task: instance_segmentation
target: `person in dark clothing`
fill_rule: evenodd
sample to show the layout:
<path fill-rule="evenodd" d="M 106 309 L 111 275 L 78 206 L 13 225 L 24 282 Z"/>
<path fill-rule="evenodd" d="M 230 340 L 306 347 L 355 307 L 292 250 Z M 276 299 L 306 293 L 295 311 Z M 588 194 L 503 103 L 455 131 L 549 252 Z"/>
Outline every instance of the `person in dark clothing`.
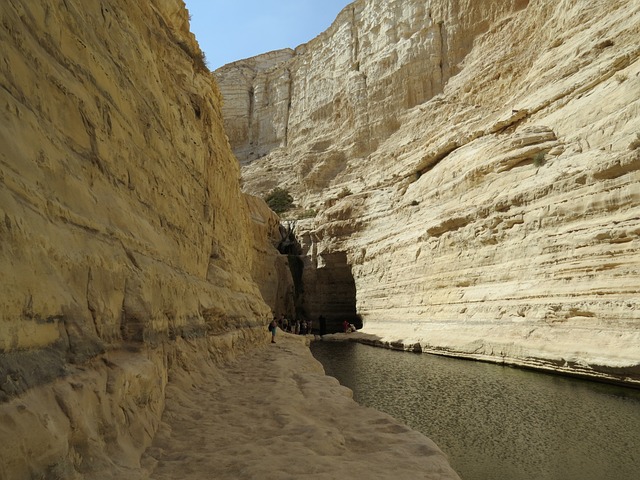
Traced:
<path fill-rule="evenodd" d="M 320 315 L 319 318 L 319 325 L 320 333 L 319 331 L 320 336 L 322 336 L 326 334 L 326 319 L 323 317 L 325 316 Z"/>

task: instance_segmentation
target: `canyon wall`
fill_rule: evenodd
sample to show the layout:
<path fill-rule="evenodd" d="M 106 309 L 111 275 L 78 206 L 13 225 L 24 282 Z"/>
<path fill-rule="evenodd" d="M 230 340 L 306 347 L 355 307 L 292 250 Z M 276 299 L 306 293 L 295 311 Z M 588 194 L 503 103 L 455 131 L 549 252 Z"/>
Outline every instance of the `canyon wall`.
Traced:
<path fill-rule="evenodd" d="M 224 359 L 268 339 L 265 327 L 286 283 L 278 286 L 279 255 L 272 243 L 278 235 L 278 219 L 262 201 L 240 193 L 240 170 L 224 135 L 219 91 L 189 28 L 188 14 L 181 0 L 155 0 L 148 2 L 66 0 L 53 2 L 12 1 L 0 5 L 2 57 L 0 68 L 0 258 L 0 439 L 0 478 L 113 478 L 117 471 L 127 478 L 154 434 L 163 410 L 165 388 L 173 363 L 187 369 L 195 355 Z"/>
<path fill-rule="evenodd" d="M 352 277 L 355 287 L 350 303 L 376 343 L 640 384 L 640 60 L 640 4 L 623 0 L 388 1 L 358 0 L 346 7 L 327 31 L 293 52 L 233 63 L 216 71 L 227 112 L 234 111 L 230 141 L 243 165 L 244 190 L 260 196 L 276 186 L 289 189 L 299 207 L 291 216 L 315 209 L 315 218 L 297 223 L 305 254 L 307 313 L 314 317 L 334 306 L 333 274 L 343 283 Z M 348 309 L 333 311 L 336 319 Z"/>

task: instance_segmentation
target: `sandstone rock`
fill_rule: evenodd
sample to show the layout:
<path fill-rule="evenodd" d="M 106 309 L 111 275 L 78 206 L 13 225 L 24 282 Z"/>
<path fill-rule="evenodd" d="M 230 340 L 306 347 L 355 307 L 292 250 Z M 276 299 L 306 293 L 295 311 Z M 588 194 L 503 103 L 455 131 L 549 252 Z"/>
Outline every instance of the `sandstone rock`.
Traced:
<path fill-rule="evenodd" d="M 218 89 L 189 28 L 188 15 L 181 1 L 165 0 L 137 3 L 116 0 L 108 2 L 4 2 L 0 7 L 3 60 L 0 70 L 0 266 L 3 276 L 0 309 L 0 478 L 97 478 L 139 466 L 139 457 L 154 435 L 164 404 L 164 390 L 172 363 L 178 362 L 185 340 L 197 344 L 203 355 L 224 359 L 267 339 L 265 328 L 276 298 L 263 298 L 256 280 L 262 283 L 279 256 L 267 234 L 278 225 L 258 199 L 248 199 L 239 189 L 239 167 L 231 152 L 223 130 Z"/>
<path fill-rule="evenodd" d="M 258 285 L 262 297 L 275 315 L 283 313 L 291 317 L 295 311 L 295 306 L 293 302 L 294 294 L 294 287 L 292 275 L 287 256 L 280 254 L 276 247 L 280 241 L 280 219 L 266 204 L 262 199 L 248 195 L 246 199 L 248 203 L 253 225 L 252 231 L 253 237 L 254 258 L 259 259 L 253 263 L 251 275 Z"/>
<path fill-rule="evenodd" d="M 259 195 L 276 185 L 288 188 L 302 209 L 318 208 L 315 224 L 299 234 L 307 239 L 307 279 L 331 279 L 331 272 L 350 272 L 356 285 L 351 305 L 364 320 L 365 331 L 391 342 L 462 355 L 605 377 L 614 380 L 640 382 L 639 230 L 640 180 L 639 119 L 640 65 L 639 59 L 640 6 L 626 1 L 584 1 L 414 2 L 358 0 L 346 8 L 324 34 L 295 50 L 295 54 L 262 74 L 262 83 L 289 71 L 290 107 L 285 117 L 272 110 L 272 129 L 288 133 L 278 145 L 264 144 L 269 153 L 257 161 L 243 154 L 244 143 L 231 140 L 242 163 L 245 190 Z M 335 290 L 315 285 L 305 302 L 310 314 L 331 307 Z M 224 97 L 228 67 L 216 71 Z M 338 266 L 329 259 L 344 258 Z"/>
<path fill-rule="evenodd" d="M 235 480 L 239 478 L 286 478 L 413 479 L 417 477 L 433 480 L 460 480 L 449 465 L 446 457 L 432 441 L 387 415 L 356 403 L 350 390 L 338 383 L 336 379 L 325 375 L 321 365 L 312 357 L 304 337 L 279 333 L 277 343 L 269 348 L 257 349 L 237 360 L 220 365 L 203 362 L 204 356 L 194 356 L 188 368 L 176 370 L 178 378 L 169 384 L 167 390 L 168 403 L 162 424 L 154 441 L 143 457 L 144 464 L 154 480 L 215 478 L 222 480 Z"/>
<path fill-rule="evenodd" d="M 291 49 L 285 49 L 264 54 L 254 58 L 225 66 L 224 73 L 218 76 L 218 82 L 225 92 L 225 100 L 222 110 L 225 121 L 225 129 L 229 137 L 231 145 L 241 162 L 262 157 L 272 149 L 286 145 L 286 122 L 273 123 L 272 117 L 287 118 L 290 100 L 290 77 L 287 69 L 277 70 L 276 74 L 270 71 L 290 59 L 294 53 Z"/>

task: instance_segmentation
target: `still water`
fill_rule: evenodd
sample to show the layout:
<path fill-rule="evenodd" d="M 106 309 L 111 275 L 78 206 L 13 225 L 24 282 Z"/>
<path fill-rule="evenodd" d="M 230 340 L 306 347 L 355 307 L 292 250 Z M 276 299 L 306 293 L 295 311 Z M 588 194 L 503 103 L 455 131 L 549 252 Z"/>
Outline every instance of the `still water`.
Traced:
<path fill-rule="evenodd" d="M 631 389 L 489 364 L 429 355 L 392 351 L 354 343 L 313 342 L 310 350 L 323 365 L 327 374 L 335 377 L 344 385 L 353 390 L 355 401 L 388 413 L 434 440 L 448 456 L 451 464 L 463 480 L 640 480 L 640 391 Z"/>

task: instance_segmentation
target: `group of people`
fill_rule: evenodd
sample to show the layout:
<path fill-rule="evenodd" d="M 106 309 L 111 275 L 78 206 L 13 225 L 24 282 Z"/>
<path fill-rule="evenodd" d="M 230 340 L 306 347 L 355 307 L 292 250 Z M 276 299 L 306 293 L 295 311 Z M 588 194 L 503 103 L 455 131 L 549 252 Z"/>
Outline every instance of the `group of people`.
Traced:
<path fill-rule="evenodd" d="M 277 324 L 280 329 L 286 332 L 294 334 L 301 335 L 312 334 L 313 325 L 312 320 L 300 319 L 290 320 L 282 313 L 277 320 Z"/>
<path fill-rule="evenodd" d="M 312 320 L 301 319 L 289 320 L 283 313 L 279 317 L 275 316 L 269 326 L 269 330 L 273 336 L 271 342 L 275 344 L 275 337 L 277 329 L 279 327 L 282 331 L 298 335 L 305 335 L 313 333 L 313 324 Z"/>
<path fill-rule="evenodd" d="M 343 326 L 344 333 L 351 333 L 357 331 L 356 326 L 344 319 Z"/>
<path fill-rule="evenodd" d="M 278 315 L 280 316 L 275 315 L 269 325 L 268 329 L 272 334 L 271 342 L 276 344 L 275 340 L 276 334 L 278 328 L 282 331 L 298 335 L 305 335 L 314 333 L 312 320 L 302 319 L 290 320 L 283 314 Z M 326 320 L 321 314 L 319 318 L 319 328 L 318 332 L 322 337 L 326 332 Z M 356 332 L 357 329 L 355 325 L 345 320 L 343 323 L 343 329 L 345 333 Z"/>

